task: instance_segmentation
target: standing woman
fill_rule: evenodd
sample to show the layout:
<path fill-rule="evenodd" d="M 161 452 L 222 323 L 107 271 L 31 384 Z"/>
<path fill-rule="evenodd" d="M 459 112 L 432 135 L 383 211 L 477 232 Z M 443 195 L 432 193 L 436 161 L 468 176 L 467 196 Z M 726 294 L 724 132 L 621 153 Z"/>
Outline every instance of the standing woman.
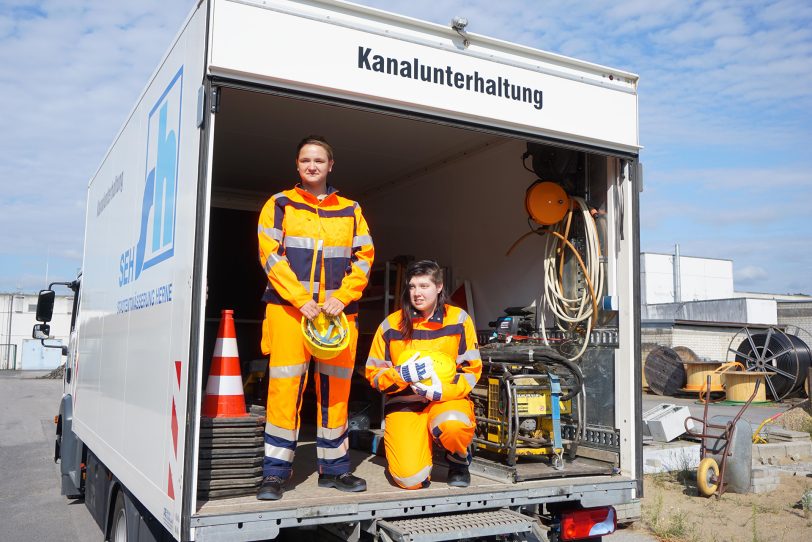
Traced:
<path fill-rule="evenodd" d="M 293 188 L 272 196 L 263 207 L 258 223 L 259 258 L 269 282 L 262 299 L 267 303 L 261 345 L 263 353 L 270 355 L 269 384 L 262 483 L 257 496 L 259 500 L 276 500 L 282 497 L 285 482 L 290 478 L 300 424 L 300 410 L 311 356 L 315 361 L 315 386 L 317 394 L 317 450 L 319 486 L 354 492 L 366 490 L 366 482 L 352 474 L 348 452 L 347 406 L 357 344 L 357 302 L 366 286 L 374 255 L 372 239 L 358 203 L 338 195 L 338 191 L 326 182 L 334 163 L 332 147 L 321 136 L 307 136 L 296 148 L 296 166 L 301 182 Z M 333 359 L 318 359 L 307 349 L 301 327 L 302 316 L 312 321 L 322 312 L 331 318 L 345 314 L 349 324 L 349 346 Z"/>
<path fill-rule="evenodd" d="M 476 333 L 472 319 L 463 309 L 447 304 L 441 269 L 436 262 L 425 260 L 412 263 L 405 273 L 406 287 L 402 294 L 402 309 L 388 316 L 377 329 L 366 366 L 366 377 L 374 388 L 386 394 L 384 445 L 389 471 L 396 484 L 407 489 L 416 489 L 428 486 L 432 467 L 432 440 L 444 448 L 449 465 L 447 484 L 464 488 L 470 484 L 469 466 L 471 459 L 468 449 L 474 436 L 475 422 L 472 402 L 468 397 L 481 374 L 482 364 L 476 341 Z M 440 352 L 456 361 L 456 373 L 448 383 L 440 380 L 431 357 L 432 352 Z M 410 358 L 397 366 L 404 356 Z"/>

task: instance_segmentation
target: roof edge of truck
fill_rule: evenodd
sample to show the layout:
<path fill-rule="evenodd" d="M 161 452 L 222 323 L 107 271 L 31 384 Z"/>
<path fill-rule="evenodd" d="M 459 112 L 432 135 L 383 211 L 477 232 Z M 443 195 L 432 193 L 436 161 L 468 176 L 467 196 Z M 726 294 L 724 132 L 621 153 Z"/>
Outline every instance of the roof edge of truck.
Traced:
<path fill-rule="evenodd" d="M 471 32 L 466 32 L 466 35 L 470 40 L 504 50 L 517 52 L 543 58 L 544 60 L 600 74 L 610 74 L 628 79 L 633 83 L 640 79 L 637 74 L 616 68 L 580 60 L 575 58 L 516 43 Z M 364 15 L 372 15 L 383 20 L 407 24 L 417 28 L 446 36 L 457 37 L 457 34 L 450 25 L 443 25 L 358 4 L 345 0 L 307 0 L 308 3 L 321 4 L 337 10 L 341 8 L 348 12 L 353 12 Z M 248 4 L 256 5 L 258 0 L 230 0 Z"/>

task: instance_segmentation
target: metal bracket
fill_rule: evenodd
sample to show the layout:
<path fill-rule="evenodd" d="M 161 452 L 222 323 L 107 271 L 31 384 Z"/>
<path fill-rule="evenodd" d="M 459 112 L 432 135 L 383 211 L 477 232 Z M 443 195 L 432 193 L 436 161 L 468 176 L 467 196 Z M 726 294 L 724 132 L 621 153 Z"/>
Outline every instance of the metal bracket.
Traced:
<path fill-rule="evenodd" d="M 211 113 L 218 113 L 220 109 L 220 87 L 212 87 L 210 91 L 210 109 Z"/>

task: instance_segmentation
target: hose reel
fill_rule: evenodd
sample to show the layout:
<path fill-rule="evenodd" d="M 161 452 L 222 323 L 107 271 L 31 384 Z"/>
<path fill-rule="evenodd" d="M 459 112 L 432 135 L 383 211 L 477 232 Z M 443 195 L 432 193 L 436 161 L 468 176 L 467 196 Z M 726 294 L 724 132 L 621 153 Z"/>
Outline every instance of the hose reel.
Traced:
<path fill-rule="evenodd" d="M 744 327 L 731 340 L 728 350 L 728 357 L 733 357 L 735 361 L 744 365 L 748 371 L 765 372 L 767 393 L 776 401 L 780 401 L 801 389 L 804 385 L 812 360 L 812 352 L 807 342 L 800 338 L 799 333 L 812 338 L 808 332 L 794 326 L 789 326 L 785 331 L 775 327 L 755 331 Z"/>

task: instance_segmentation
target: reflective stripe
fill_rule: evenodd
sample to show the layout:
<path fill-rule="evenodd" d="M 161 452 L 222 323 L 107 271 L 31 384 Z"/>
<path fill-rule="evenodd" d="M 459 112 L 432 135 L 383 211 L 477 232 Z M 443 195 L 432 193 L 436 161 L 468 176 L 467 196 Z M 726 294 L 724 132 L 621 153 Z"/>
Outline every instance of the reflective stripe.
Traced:
<path fill-rule="evenodd" d="M 336 439 L 342 436 L 348 429 L 348 424 L 345 423 L 343 426 L 334 428 L 318 427 L 317 430 L 317 437 L 331 440 Z"/>
<path fill-rule="evenodd" d="M 460 313 L 459 318 L 457 323 L 460 324 L 465 323 L 463 322 L 467 319 L 468 315 L 464 310 L 460 309 Z"/>
<path fill-rule="evenodd" d="M 284 233 L 280 230 L 276 228 L 264 228 L 258 225 L 258 233 L 263 234 L 273 239 L 278 242 L 282 241 L 284 237 Z"/>
<path fill-rule="evenodd" d="M 339 289 L 328 289 L 326 290 L 325 291 L 325 299 L 327 299 L 335 294 L 338 290 Z"/>
<path fill-rule="evenodd" d="M 307 291 L 312 294 L 314 293 L 318 293 L 320 289 L 320 283 L 318 282 L 314 282 L 313 285 L 313 291 L 310 290 L 310 282 L 308 281 L 300 281 L 300 283 L 305 289 Z"/>
<path fill-rule="evenodd" d="M 366 367 L 371 367 L 384 368 L 393 367 L 393 363 L 388 360 L 383 360 L 375 358 L 369 357 L 366 364 Z"/>
<path fill-rule="evenodd" d="M 399 482 L 402 486 L 407 487 L 411 487 L 417 485 L 421 483 L 428 478 L 432 470 L 432 466 L 428 465 L 419 471 L 414 475 L 407 477 L 403 477 L 403 478 L 393 475 L 393 478 Z"/>
<path fill-rule="evenodd" d="M 269 254 L 264 267 L 266 274 L 270 273 L 272 267 L 281 261 L 287 261 L 287 258 L 285 256 L 281 256 L 275 253 Z"/>
<path fill-rule="evenodd" d="M 443 423 L 450 421 L 458 421 L 468 426 L 472 425 L 470 418 L 465 413 L 458 411 L 451 410 L 441 413 L 432 420 L 431 425 L 432 430 L 438 427 Z"/>
<path fill-rule="evenodd" d="M 264 456 L 292 463 L 294 458 L 294 450 L 275 446 L 269 444 L 265 444 Z"/>
<path fill-rule="evenodd" d="M 372 384 L 375 389 L 379 389 L 378 381 L 380 374 L 379 372 L 378 375 L 377 373 L 373 379 L 373 380 Z"/>
<path fill-rule="evenodd" d="M 321 362 L 317 362 L 316 369 L 319 373 L 329 376 L 346 380 L 350 380 L 352 376 L 352 367 L 342 367 L 333 365 L 329 365 Z"/>
<path fill-rule="evenodd" d="M 239 357 L 236 338 L 217 338 L 213 354 L 213 357 Z"/>
<path fill-rule="evenodd" d="M 476 386 L 477 378 L 477 376 L 473 374 L 467 373 L 463 374 L 463 375 L 465 379 L 468 383 L 472 389 Z"/>
<path fill-rule="evenodd" d="M 462 458 L 456 454 L 448 452 L 445 456 L 447 460 L 455 463 L 467 466 L 470 464 L 468 457 Z"/>
<path fill-rule="evenodd" d="M 323 254 L 325 258 L 351 258 L 351 248 L 343 246 L 326 246 L 323 250 Z"/>
<path fill-rule="evenodd" d="M 308 363 L 301 364 L 280 366 L 271 366 L 269 369 L 269 374 L 270 378 L 287 378 L 300 376 L 306 373 L 308 368 Z"/>
<path fill-rule="evenodd" d="M 243 394 L 243 385 L 241 376 L 226 376 L 210 375 L 207 381 L 206 393 L 211 396 L 218 395 L 224 396 L 241 395 Z"/>
<path fill-rule="evenodd" d="M 391 329 L 392 329 L 392 327 L 390 323 L 388 318 L 381 323 L 381 332 L 382 334 Z"/>
<path fill-rule="evenodd" d="M 355 236 L 352 241 L 352 247 L 357 248 L 361 247 L 365 245 L 372 245 L 373 243 L 371 236 L 367 235 L 362 235 L 360 236 Z"/>
<path fill-rule="evenodd" d="M 269 435 L 279 438 L 294 442 L 298 441 L 298 430 L 292 430 L 279 427 L 270 423 L 271 422 L 266 422 L 264 432 Z"/>
<path fill-rule="evenodd" d="M 288 236 L 284 238 L 284 245 L 285 247 L 309 249 L 313 249 L 316 244 L 316 240 L 310 237 Z"/>
<path fill-rule="evenodd" d="M 348 438 L 345 438 L 338 447 L 334 448 L 328 447 L 317 446 L 317 458 L 322 459 L 333 460 L 345 457 L 348 453 L 349 445 Z"/>
<path fill-rule="evenodd" d="M 366 274 L 368 275 L 370 270 L 370 263 L 365 260 L 360 260 L 353 262 L 353 266 L 354 265 L 360 269 Z"/>
<path fill-rule="evenodd" d="M 481 359 L 481 355 L 478 349 L 470 349 L 461 355 L 457 356 L 456 360 L 457 366 L 465 361 L 472 361 L 477 359 Z"/>

